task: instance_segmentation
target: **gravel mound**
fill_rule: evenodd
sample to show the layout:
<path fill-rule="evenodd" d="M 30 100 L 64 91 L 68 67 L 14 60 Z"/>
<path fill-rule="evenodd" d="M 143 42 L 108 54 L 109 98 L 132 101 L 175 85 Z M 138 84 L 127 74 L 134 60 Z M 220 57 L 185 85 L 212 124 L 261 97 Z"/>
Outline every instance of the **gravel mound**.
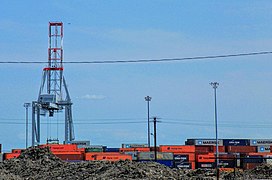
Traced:
<path fill-rule="evenodd" d="M 176 179 L 193 180 L 212 180 L 216 179 L 216 175 L 215 170 L 207 169 L 186 170 L 172 169 L 158 163 L 150 162 L 141 163 L 132 161 L 120 161 L 116 162 L 102 161 L 84 161 L 76 163 L 68 162 L 63 161 L 51 153 L 50 148 L 41 148 L 35 147 L 33 148 L 29 148 L 22 153 L 18 158 L 14 159 L 6 160 L 0 164 L 0 180 L 49 180 L 53 179 L 60 180 L 103 180 L 108 179 L 115 180 L 128 179 L 126 180 L 137 179 L 141 179 L 145 180 L 154 179 L 163 179 L 172 180 Z M 242 172 L 237 170 L 234 175 L 234 172 L 226 173 L 221 173 L 220 179 L 230 180 L 231 179 L 272 179 L 272 165 L 266 164 L 259 166 L 254 169 Z"/>

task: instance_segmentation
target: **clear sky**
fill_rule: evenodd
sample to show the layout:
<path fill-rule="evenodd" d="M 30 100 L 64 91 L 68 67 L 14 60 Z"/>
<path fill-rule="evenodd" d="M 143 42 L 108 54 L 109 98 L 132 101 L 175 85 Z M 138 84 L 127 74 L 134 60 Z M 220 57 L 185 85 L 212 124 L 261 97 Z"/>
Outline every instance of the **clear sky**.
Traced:
<path fill-rule="evenodd" d="M 214 138 L 214 107 L 213 90 L 209 83 L 216 80 L 220 84 L 217 90 L 218 110 L 219 138 L 271 138 L 272 120 L 272 89 L 271 55 L 240 57 L 200 61 L 116 64 L 65 64 L 64 73 L 73 103 L 73 117 L 75 125 L 76 140 L 90 140 L 92 144 L 119 147 L 123 143 L 147 143 L 147 105 L 144 99 L 147 95 L 151 96 L 150 114 L 161 118 L 158 127 L 158 144 L 183 144 L 187 138 Z M 272 4 L 270 0 L 227 1 L 205 0 L 118 0 L 114 1 L 94 0 L 50 0 L 44 1 L 24 0 L 2 0 L 0 8 L 0 61 L 47 61 L 48 35 L 48 21 L 62 21 L 64 25 L 64 61 L 134 60 L 139 59 L 152 59 L 186 57 L 267 51 L 271 51 L 272 35 Z M 25 147 L 25 110 L 23 104 L 37 99 L 42 76 L 42 70 L 45 64 L 0 64 L 1 87 L 0 92 L 0 142 L 5 150 Z M 42 124 L 42 143 L 49 137 L 64 140 L 63 114 L 56 114 L 55 118 L 43 118 L 42 123 L 51 122 L 51 125 Z"/>

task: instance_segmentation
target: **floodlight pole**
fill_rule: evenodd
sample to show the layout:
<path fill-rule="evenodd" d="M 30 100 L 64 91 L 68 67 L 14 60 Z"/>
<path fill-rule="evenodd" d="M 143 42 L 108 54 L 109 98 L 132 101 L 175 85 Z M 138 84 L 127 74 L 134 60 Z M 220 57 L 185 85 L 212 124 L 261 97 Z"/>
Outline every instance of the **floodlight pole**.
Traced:
<path fill-rule="evenodd" d="M 26 110 L 25 114 L 26 112 L 26 149 L 28 146 L 28 109 L 31 104 L 32 103 L 24 103 L 24 106 Z"/>
<path fill-rule="evenodd" d="M 215 113 L 214 111 L 215 115 L 215 126 L 216 142 L 216 174 L 217 180 L 219 180 L 219 160 L 218 145 L 218 130 L 217 125 L 218 127 L 217 122 L 217 107 L 216 90 L 219 85 L 219 83 L 217 82 L 212 82 L 209 84 L 213 87 L 214 91 L 214 101 Z"/>
<path fill-rule="evenodd" d="M 147 106 L 148 114 L 147 119 L 148 127 L 147 125 L 148 129 L 148 133 L 147 131 L 148 138 L 147 136 L 148 140 L 148 146 L 150 149 L 150 119 L 149 114 L 150 116 L 149 111 L 149 102 L 151 101 L 152 97 L 148 96 L 146 96 L 145 99 L 146 102 L 147 100 Z"/>

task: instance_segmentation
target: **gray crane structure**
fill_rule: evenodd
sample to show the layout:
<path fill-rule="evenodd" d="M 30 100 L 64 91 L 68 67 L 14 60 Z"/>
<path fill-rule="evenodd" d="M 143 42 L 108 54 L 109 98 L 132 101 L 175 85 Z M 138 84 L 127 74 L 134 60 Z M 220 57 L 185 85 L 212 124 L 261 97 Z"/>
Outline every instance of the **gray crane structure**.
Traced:
<path fill-rule="evenodd" d="M 72 104 L 71 100 L 65 79 L 63 75 L 63 22 L 49 22 L 49 27 L 48 50 L 48 62 L 47 67 L 43 68 L 43 73 L 42 80 L 39 92 L 37 101 L 32 101 L 32 146 L 39 145 L 41 137 L 41 116 L 45 116 L 48 114 L 49 117 L 53 117 L 55 113 L 65 111 L 65 137 L 64 144 L 68 144 L 75 139 L 73 123 L 72 114 Z"/>

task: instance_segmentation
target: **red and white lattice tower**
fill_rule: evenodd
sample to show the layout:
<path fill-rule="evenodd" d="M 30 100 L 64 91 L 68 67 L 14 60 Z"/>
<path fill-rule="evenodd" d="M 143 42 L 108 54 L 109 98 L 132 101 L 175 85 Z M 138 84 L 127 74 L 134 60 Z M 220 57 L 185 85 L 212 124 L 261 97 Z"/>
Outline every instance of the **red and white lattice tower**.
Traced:
<path fill-rule="evenodd" d="M 62 91 L 63 71 L 63 23 L 61 22 L 49 22 L 49 26 L 48 57 L 48 65 L 44 70 L 47 74 L 48 78 L 47 79 L 47 93 L 55 95 L 56 99 L 55 98 L 56 102 L 61 101 L 62 101 Z"/>

